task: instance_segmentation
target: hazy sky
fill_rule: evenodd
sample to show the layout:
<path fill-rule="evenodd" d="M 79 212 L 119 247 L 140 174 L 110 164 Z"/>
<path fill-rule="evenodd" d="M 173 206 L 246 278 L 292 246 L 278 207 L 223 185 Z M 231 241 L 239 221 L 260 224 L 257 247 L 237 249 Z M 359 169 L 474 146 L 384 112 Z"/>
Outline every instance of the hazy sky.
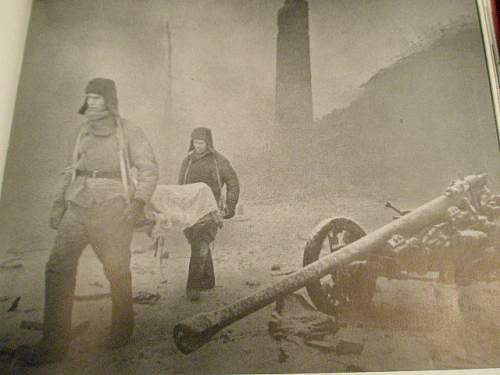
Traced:
<path fill-rule="evenodd" d="M 347 105 L 358 92 L 357 88 L 379 70 L 393 63 L 416 43 L 422 43 L 438 35 L 439 28 L 463 22 L 475 22 L 473 15 L 476 9 L 474 0 L 310 0 L 310 33 L 315 117 L 319 118 L 335 108 Z M 214 103 L 197 99 L 201 97 L 223 95 L 226 99 L 238 101 L 237 95 L 246 100 L 248 96 L 274 97 L 274 90 L 276 35 L 277 31 L 276 20 L 277 11 L 284 1 L 270 0 L 237 1 L 231 0 L 207 0 L 203 1 L 170 1 L 168 8 L 170 14 L 168 18 L 173 30 L 174 56 L 177 92 L 210 108 Z M 200 108 L 200 112 L 213 111 L 209 108 Z"/>
<path fill-rule="evenodd" d="M 282 0 L 88 0 L 43 0 L 43 15 L 34 13 L 34 17 L 41 17 L 42 31 L 35 42 L 41 51 L 31 63 L 40 65 L 40 80 L 52 85 L 57 80 L 57 95 L 65 94 L 72 107 L 79 105 L 83 83 L 94 76 L 107 76 L 117 80 L 123 114 L 138 121 L 147 129 L 154 129 L 164 111 L 162 102 L 165 80 L 164 23 L 168 20 L 172 34 L 173 101 L 176 135 L 186 138 L 192 127 L 205 125 L 224 135 L 223 147 L 232 155 L 242 148 L 248 149 L 249 138 L 254 144 L 263 145 L 273 124 L 277 30 L 276 19 Z M 320 118 L 334 109 L 348 105 L 361 91 L 359 87 L 381 69 L 389 66 L 418 45 L 427 44 L 439 35 L 439 28 L 466 22 L 475 22 L 475 0 L 310 0 L 310 31 L 314 104 L 315 118 Z"/>

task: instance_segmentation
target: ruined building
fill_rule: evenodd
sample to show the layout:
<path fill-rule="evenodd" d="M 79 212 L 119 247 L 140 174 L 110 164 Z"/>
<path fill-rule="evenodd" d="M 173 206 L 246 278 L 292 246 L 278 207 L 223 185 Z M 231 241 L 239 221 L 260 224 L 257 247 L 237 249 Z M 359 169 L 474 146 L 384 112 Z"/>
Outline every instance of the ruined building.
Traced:
<path fill-rule="evenodd" d="M 276 81 L 275 122 L 279 131 L 290 130 L 297 130 L 309 127 L 313 120 L 312 90 L 311 81 L 308 12 L 308 3 L 304 0 L 286 0 L 284 6 L 279 10 L 278 18 Z"/>

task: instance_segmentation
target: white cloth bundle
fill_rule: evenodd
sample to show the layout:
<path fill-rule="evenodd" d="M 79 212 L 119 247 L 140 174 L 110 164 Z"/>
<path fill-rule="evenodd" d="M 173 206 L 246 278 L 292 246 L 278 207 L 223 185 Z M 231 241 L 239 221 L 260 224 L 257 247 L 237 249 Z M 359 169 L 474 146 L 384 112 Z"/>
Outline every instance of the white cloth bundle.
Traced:
<path fill-rule="evenodd" d="M 218 212 L 218 207 L 213 194 L 209 186 L 204 183 L 193 183 L 195 184 L 177 185 L 158 185 L 146 213 L 148 216 L 153 215 L 155 222 L 155 226 L 154 231 L 162 232 L 172 230 L 183 230 L 194 225 L 199 220 L 206 215 L 212 212 Z"/>

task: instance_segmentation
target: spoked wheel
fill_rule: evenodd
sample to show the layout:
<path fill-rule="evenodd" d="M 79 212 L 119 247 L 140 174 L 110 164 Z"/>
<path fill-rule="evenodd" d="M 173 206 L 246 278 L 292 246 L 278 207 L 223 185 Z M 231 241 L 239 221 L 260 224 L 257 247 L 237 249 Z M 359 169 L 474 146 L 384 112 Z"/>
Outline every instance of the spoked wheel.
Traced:
<path fill-rule="evenodd" d="M 369 269 L 368 261 L 355 261 L 332 271 L 332 273 L 321 280 L 315 280 L 306 285 L 307 292 L 313 303 L 320 311 L 333 315 L 341 308 L 349 306 L 354 307 L 369 304 L 375 291 L 376 277 Z M 304 250 L 303 263 L 304 267 L 316 261 L 322 257 L 338 251 L 348 244 L 354 242 L 367 234 L 356 222 L 346 218 L 331 218 L 323 221 L 316 227 Z"/>

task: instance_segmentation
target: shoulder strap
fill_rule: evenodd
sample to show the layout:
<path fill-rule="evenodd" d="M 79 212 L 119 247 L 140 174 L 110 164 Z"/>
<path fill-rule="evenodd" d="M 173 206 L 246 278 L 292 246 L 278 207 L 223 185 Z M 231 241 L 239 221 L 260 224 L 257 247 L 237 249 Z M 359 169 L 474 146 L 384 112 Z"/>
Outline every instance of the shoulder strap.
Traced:
<path fill-rule="evenodd" d="M 126 198 L 128 203 L 130 204 L 130 184 L 129 186 L 130 178 L 130 161 L 128 151 L 128 147 L 127 140 L 122 122 L 120 116 L 115 116 L 115 119 L 117 127 L 117 134 L 119 146 L 119 151 L 120 169 L 122 182 L 124 189 Z"/>
<path fill-rule="evenodd" d="M 191 167 L 192 161 L 190 157 L 189 156 L 188 154 L 188 165 L 187 165 L 183 180 L 183 182 L 184 186 L 187 182 L 187 178 Z"/>
<path fill-rule="evenodd" d="M 85 130 L 84 126 L 82 126 L 77 137 L 73 151 L 72 158 L 72 166 L 71 164 L 72 172 L 72 176 L 71 181 L 73 182 L 76 178 L 76 167 L 79 160 L 79 155 L 80 145 L 81 139 L 85 131 Z"/>

